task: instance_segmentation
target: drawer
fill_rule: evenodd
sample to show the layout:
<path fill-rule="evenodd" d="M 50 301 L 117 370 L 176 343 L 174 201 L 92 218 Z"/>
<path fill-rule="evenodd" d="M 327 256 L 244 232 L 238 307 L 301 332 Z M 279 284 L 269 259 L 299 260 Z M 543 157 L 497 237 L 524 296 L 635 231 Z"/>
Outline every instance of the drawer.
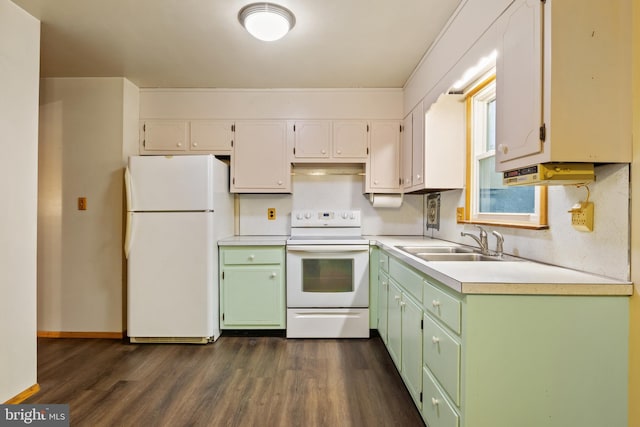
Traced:
<path fill-rule="evenodd" d="M 422 294 L 423 296 L 424 276 L 398 260 L 394 258 L 389 258 L 389 276 L 393 279 L 412 295 L 412 297 L 420 303 L 423 301 Z"/>
<path fill-rule="evenodd" d="M 284 254 L 284 248 L 280 247 L 226 247 L 222 250 L 223 264 L 228 265 L 234 264 L 238 265 L 247 264 L 280 264 L 283 262 Z"/>
<path fill-rule="evenodd" d="M 445 390 L 459 407 L 460 401 L 459 393 L 460 381 L 460 371 L 461 345 L 452 337 L 429 316 L 425 314 L 424 317 L 423 346 L 423 352 L 424 362 Z"/>
<path fill-rule="evenodd" d="M 423 305 L 425 309 L 435 317 L 439 319 L 459 335 L 461 332 L 461 301 L 449 295 L 428 282 L 426 282 L 424 286 L 424 301 Z"/>
<path fill-rule="evenodd" d="M 383 271 L 387 273 L 389 272 L 389 255 L 386 253 L 380 250 L 379 255 L 379 268 Z"/>
<path fill-rule="evenodd" d="M 422 414 L 424 419 L 429 427 L 459 427 L 459 415 L 442 392 L 436 381 L 427 370 L 423 368 L 423 395 Z"/>

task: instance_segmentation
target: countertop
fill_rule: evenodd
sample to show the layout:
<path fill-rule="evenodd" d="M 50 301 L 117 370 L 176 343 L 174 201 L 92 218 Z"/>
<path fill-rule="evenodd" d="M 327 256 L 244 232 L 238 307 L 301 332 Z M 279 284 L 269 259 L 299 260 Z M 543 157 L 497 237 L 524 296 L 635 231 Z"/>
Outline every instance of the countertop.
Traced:
<path fill-rule="evenodd" d="M 289 237 L 288 235 L 253 235 L 251 236 L 231 236 L 218 241 L 218 246 L 276 246 L 274 245 L 282 246 L 286 245 L 286 242 Z"/>
<path fill-rule="evenodd" d="M 584 272 L 523 259 L 479 262 L 473 261 L 425 261 L 395 248 L 399 246 L 465 246 L 441 240 L 418 236 L 364 236 L 371 244 L 377 246 L 420 271 L 454 290 L 463 294 L 562 295 L 630 295 L 634 292 L 632 283 Z M 251 236 L 232 236 L 218 241 L 218 246 L 285 246 L 289 235 L 253 235 Z"/>
<path fill-rule="evenodd" d="M 420 271 L 430 276 L 458 292 L 465 294 L 499 294 L 562 295 L 631 295 L 633 291 L 632 283 L 584 272 L 523 259 L 511 260 L 474 262 L 476 261 L 425 261 L 399 250 L 395 246 L 463 246 L 440 240 L 414 236 L 366 236 L 371 242 Z"/>

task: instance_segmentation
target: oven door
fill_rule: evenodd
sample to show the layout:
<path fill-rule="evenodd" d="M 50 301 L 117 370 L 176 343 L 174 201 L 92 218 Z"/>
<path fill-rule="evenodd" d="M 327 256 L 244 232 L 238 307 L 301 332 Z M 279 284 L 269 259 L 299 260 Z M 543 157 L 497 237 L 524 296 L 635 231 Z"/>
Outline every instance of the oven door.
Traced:
<path fill-rule="evenodd" d="M 369 299 L 369 245 L 287 245 L 287 306 L 292 308 L 317 307 L 345 308 L 350 307 L 368 307 Z"/>

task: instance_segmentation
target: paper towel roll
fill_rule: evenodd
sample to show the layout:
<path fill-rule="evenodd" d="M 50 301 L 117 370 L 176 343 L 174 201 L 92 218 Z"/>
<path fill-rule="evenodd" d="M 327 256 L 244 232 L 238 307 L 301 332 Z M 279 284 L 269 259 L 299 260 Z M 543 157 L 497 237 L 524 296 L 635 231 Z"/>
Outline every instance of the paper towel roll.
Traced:
<path fill-rule="evenodd" d="M 386 208 L 397 208 L 401 207 L 403 200 L 403 194 L 378 194 L 370 193 L 370 201 L 373 207 Z"/>

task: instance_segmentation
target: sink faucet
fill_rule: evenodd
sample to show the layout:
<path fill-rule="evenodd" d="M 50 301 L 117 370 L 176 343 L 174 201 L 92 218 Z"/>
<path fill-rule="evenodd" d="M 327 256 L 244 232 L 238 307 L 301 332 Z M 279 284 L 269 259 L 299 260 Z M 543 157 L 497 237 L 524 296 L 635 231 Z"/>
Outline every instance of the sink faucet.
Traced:
<path fill-rule="evenodd" d="M 502 234 L 494 230 L 492 233 L 496 238 L 496 256 L 501 257 L 502 257 L 503 253 L 503 248 L 504 238 Z"/>
<path fill-rule="evenodd" d="M 474 239 L 478 244 L 483 255 L 491 255 L 488 246 L 488 242 L 487 233 L 481 226 L 475 226 L 480 229 L 479 237 L 470 233 L 465 232 L 461 232 L 461 236 L 468 236 Z"/>

